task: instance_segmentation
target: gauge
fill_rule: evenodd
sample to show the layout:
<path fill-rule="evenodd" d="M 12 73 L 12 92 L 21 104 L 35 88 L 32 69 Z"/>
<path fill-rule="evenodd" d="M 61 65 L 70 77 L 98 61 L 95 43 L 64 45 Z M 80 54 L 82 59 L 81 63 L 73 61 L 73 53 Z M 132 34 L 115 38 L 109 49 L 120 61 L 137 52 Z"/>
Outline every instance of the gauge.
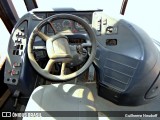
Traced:
<path fill-rule="evenodd" d="M 60 22 L 57 20 L 56 19 L 53 23 L 53 25 L 57 32 L 60 32 L 62 30 L 62 26 Z"/>
<path fill-rule="evenodd" d="M 71 20 L 64 20 L 62 24 L 63 27 L 68 27 L 72 26 L 72 24 Z"/>
<path fill-rule="evenodd" d="M 76 22 L 75 23 L 75 28 L 79 31 L 85 31 L 81 24 L 80 24 Z M 89 24 L 90 23 L 88 19 L 89 18 L 83 17 L 81 18 L 84 20 Z"/>
<path fill-rule="evenodd" d="M 72 31 L 72 21 L 70 20 L 63 20 L 62 24 L 63 28 L 63 31 L 69 30 Z"/>

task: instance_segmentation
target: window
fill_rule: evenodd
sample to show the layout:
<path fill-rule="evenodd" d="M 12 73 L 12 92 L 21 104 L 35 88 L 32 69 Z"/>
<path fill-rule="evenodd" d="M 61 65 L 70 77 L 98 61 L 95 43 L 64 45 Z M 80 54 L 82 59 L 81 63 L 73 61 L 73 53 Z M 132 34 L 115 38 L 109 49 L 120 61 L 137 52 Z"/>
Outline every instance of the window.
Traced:
<path fill-rule="evenodd" d="M 0 46 L 0 66 L 2 61 L 3 62 L 4 57 L 5 58 L 7 51 L 9 39 L 10 35 L 8 31 L 3 23 L 3 22 L 0 18 L 0 26 L 1 36 L 0 40 L 1 38 L 0 43 L 1 41 Z"/>
<path fill-rule="evenodd" d="M 94 0 L 96 1 L 92 0 L 61 0 L 63 1 L 57 0 L 48 0 L 46 3 L 46 0 L 37 0 L 38 7 L 41 8 L 59 8 L 68 7 L 78 9 L 87 9 L 85 10 L 94 9 L 102 9 L 108 14 L 119 14 L 121 7 L 121 5 L 123 0 Z"/>
<path fill-rule="evenodd" d="M 160 41 L 160 35 L 159 31 L 160 25 L 160 14 L 157 12 L 160 11 L 160 6 L 159 8 L 160 2 L 159 0 L 129 0 L 127 5 L 124 17 L 128 20 L 132 22 L 133 23 L 134 23 L 143 29 L 153 38 L 159 41 Z"/>
<path fill-rule="evenodd" d="M 27 14 L 27 10 L 25 5 L 24 0 L 12 0 L 14 6 L 16 10 L 19 17 L 20 19 L 26 12 Z"/>

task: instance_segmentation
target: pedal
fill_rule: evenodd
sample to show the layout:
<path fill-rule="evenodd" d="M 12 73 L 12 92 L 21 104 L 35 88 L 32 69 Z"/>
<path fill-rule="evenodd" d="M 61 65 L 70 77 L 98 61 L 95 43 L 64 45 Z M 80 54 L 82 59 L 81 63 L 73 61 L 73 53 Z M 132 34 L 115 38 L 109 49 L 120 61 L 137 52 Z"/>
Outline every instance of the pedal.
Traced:
<path fill-rule="evenodd" d="M 15 101 L 13 107 L 17 107 L 18 99 L 18 98 L 20 95 L 20 91 L 16 90 L 13 95 L 13 96 L 15 99 Z"/>

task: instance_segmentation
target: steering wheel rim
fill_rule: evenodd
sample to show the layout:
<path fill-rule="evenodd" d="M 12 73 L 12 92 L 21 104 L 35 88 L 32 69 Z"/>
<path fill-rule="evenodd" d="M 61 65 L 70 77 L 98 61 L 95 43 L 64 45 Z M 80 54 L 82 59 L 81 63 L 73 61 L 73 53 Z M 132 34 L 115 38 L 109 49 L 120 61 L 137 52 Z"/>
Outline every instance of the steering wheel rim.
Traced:
<path fill-rule="evenodd" d="M 77 16 L 69 14 L 57 14 L 52 16 L 51 16 L 45 19 L 36 26 L 32 32 L 29 38 L 28 44 L 28 48 L 27 51 L 29 60 L 34 69 L 41 75 L 45 78 L 46 78 L 53 81 L 66 81 L 74 78 L 78 76 L 84 72 L 85 71 L 86 71 L 89 66 L 90 66 L 94 59 L 96 51 L 96 39 L 95 34 L 91 27 L 81 18 Z M 64 74 L 60 75 L 55 75 L 51 74 L 46 70 L 41 68 L 36 61 L 33 52 L 33 45 L 37 32 L 41 37 L 45 39 L 45 38 L 47 39 L 49 38 L 46 38 L 45 34 L 38 33 L 38 32 L 41 32 L 37 29 L 43 28 L 41 27 L 48 22 L 53 21 L 59 19 L 68 19 L 72 20 L 81 24 L 88 34 L 89 37 L 92 45 L 91 50 L 91 52 L 88 59 L 84 65 L 78 70 L 72 73 L 65 75 Z M 49 60 L 47 64 L 48 65 L 53 65 L 54 61 L 55 62 L 54 60 L 52 61 Z M 64 67 L 65 69 L 65 64 L 62 63 L 62 65 L 61 72 Z"/>

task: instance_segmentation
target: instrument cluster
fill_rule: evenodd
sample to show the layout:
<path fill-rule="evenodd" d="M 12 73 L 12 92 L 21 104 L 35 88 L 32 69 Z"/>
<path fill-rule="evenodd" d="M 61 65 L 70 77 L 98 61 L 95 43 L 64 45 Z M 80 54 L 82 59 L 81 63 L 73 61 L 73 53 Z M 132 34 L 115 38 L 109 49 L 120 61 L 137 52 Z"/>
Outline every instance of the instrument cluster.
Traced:
<path fill-rule="evenodd" d="M 48 31 L 49 33 L 53 32 L 53 30 L 57 33 L 61 32 L 66 33 L 79 33 L 83 32 L 81 33 L 85 32 L 85 29 L 78 23 L 72 20 L 66 19 L 58 19 L 53 21 L 52 21 L 51 25 L 48 25 Z M 80 17 L 83 19 L 89 24 L 91 24 L 90 20 L 86 17 Z"/>

